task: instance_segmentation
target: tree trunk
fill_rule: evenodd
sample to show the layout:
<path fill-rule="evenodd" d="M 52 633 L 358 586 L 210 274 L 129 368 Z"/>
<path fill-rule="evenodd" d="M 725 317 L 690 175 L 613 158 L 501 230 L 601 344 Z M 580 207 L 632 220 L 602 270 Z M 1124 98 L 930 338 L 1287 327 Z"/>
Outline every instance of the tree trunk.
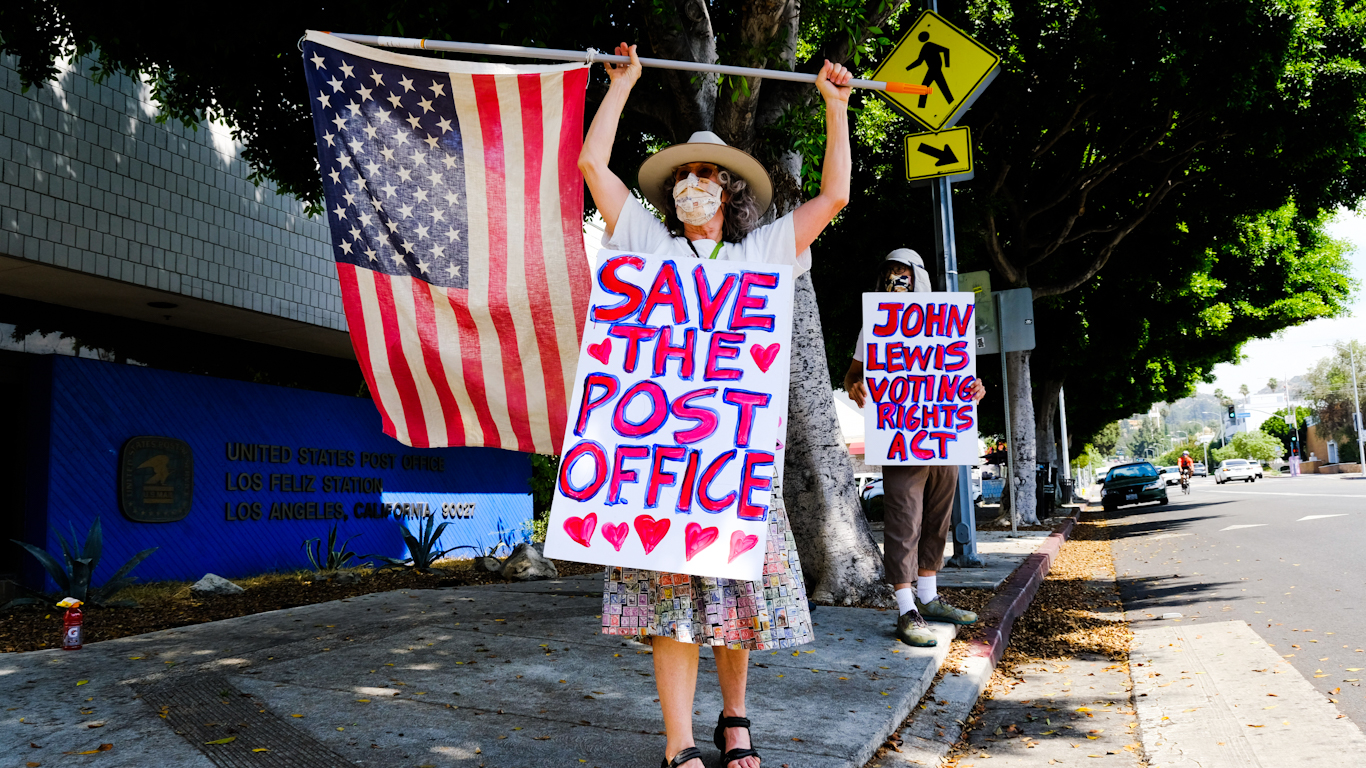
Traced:
<path fill-rule="evenodd" d="M 1008 448 L 1013 455 L 1014 473 L 1010 479 L 1012 490 L 1012 513 L 1019 525 L 1038 525 L 1036 484 L 1035 476 L 1037 457 L 1035 433 L 1035 417 L 1030 376 L 1029 351 L 1006 353 L 1010 389 L 1012 432 L 1014 443 Z"/>
<path fill-rule="evenodd" d="M 890 587 L 885 584 L 881 555 L 860 507 L 850 458 L 842 441 L 833 401 L 823 339 L 814 290 L 808 273 L 795 281 L 790 392 L 785 467 L 781 491 L 802 562 L 809 594 L 814 601 L 826 604 L 885 603 L 890 600 Z"/>

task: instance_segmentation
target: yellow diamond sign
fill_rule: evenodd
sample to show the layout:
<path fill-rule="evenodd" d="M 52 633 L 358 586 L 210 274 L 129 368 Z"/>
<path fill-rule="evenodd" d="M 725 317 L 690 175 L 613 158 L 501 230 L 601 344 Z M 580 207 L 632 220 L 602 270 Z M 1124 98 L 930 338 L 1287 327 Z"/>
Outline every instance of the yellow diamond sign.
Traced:
<path fill-rule="evenodd" d="M 913 134 L 906 137 L 906 162 L 907 178 L 912 182 L 947 176 L 951 181 L 965 181 L 973 178 L 974 172 L 970 127 L 963 126 L 942 131 Z"/>
<path fill-rule="evenodd" d="M 997 74 L 1000 57 L 963 32 L 936 13 L 927 10 L 923 12 L 902 38 L 888 58 L 882 62 L 873 76 L 875 80 L 931 86 L 932 93 L 920 96 L 879 91 L 879 95 L 888 100 L 895 109 L 919 122 L 933 132 L 955 124 Z"/>

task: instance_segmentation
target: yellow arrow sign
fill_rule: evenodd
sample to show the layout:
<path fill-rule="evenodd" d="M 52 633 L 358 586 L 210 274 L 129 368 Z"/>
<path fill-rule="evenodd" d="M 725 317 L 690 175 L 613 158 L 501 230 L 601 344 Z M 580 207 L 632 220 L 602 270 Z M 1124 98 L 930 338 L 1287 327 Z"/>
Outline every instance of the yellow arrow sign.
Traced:
<path fill-rule="evenodd" d="M 906 137 L 906 161 L 907 179 L 913 182 L 941 177 L 949 177 L 950 181 L 965 181 L 973 177 L 974 169 L 970 128 L 965 126 L 942 131 L 913 134 Z"/>
<path fill-rule="evenodd" d="M 889 56 L 880 64 L 873 77 L 880 80 L 929 86 L 933 92 L 927 96 L 887 92 L 877 92 L 899 111 L 934 131 L 953 125 L 997 74 L 1000 57 L 937 14 L 928 10 L 923 12 L 902 38 Z"/>

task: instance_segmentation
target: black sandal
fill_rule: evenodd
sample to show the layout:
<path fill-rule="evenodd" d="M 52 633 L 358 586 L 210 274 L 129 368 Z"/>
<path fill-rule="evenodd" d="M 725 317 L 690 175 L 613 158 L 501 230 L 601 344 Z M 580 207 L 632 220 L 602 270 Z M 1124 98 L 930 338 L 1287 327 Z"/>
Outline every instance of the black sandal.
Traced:
<path fill-rule="evenodd" d="M 752 724 L 749 719 L 742 717 L 728 717 L 722 714 L 718 716 L 718 724 L 714 733 L 714 743 L 719 750 L 725 750 L 725 728 L 745 728 L 748 732 Z M 726 768 L 733 762 L 749 757 L 762 759 L 759 753 L 752 748 L 736 748 L 724 752 L 720 762 L 720 768 Z"/>
<path fill-rule="evenodd" d="M 678 752 L 672 760 L 665 759 L 661 764 L 661 768 L 675 768 L 694 759 L 703 760 L 703 754 L 695 747 L 688 747 Z"/>

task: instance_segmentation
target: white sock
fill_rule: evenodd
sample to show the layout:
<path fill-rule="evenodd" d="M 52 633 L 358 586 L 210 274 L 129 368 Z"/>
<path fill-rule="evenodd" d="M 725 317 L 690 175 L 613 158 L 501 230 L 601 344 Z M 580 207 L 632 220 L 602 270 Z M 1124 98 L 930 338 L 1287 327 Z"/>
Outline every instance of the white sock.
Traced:
<path fill-rule="evenodd" d="M 896 589 L 894 594 L 898 607 L 899 615 L 903 615 L 908 612 L 915 609 L 914 596 L 914 591 L 910 588 Z"/>
<path fill-rule="evenodd" d="M 922 575 L 917 577 L 916 586 L 916 596 L 922 605 L 933 601 L 937 596 L 937 576 L 924 576 Z"/>

